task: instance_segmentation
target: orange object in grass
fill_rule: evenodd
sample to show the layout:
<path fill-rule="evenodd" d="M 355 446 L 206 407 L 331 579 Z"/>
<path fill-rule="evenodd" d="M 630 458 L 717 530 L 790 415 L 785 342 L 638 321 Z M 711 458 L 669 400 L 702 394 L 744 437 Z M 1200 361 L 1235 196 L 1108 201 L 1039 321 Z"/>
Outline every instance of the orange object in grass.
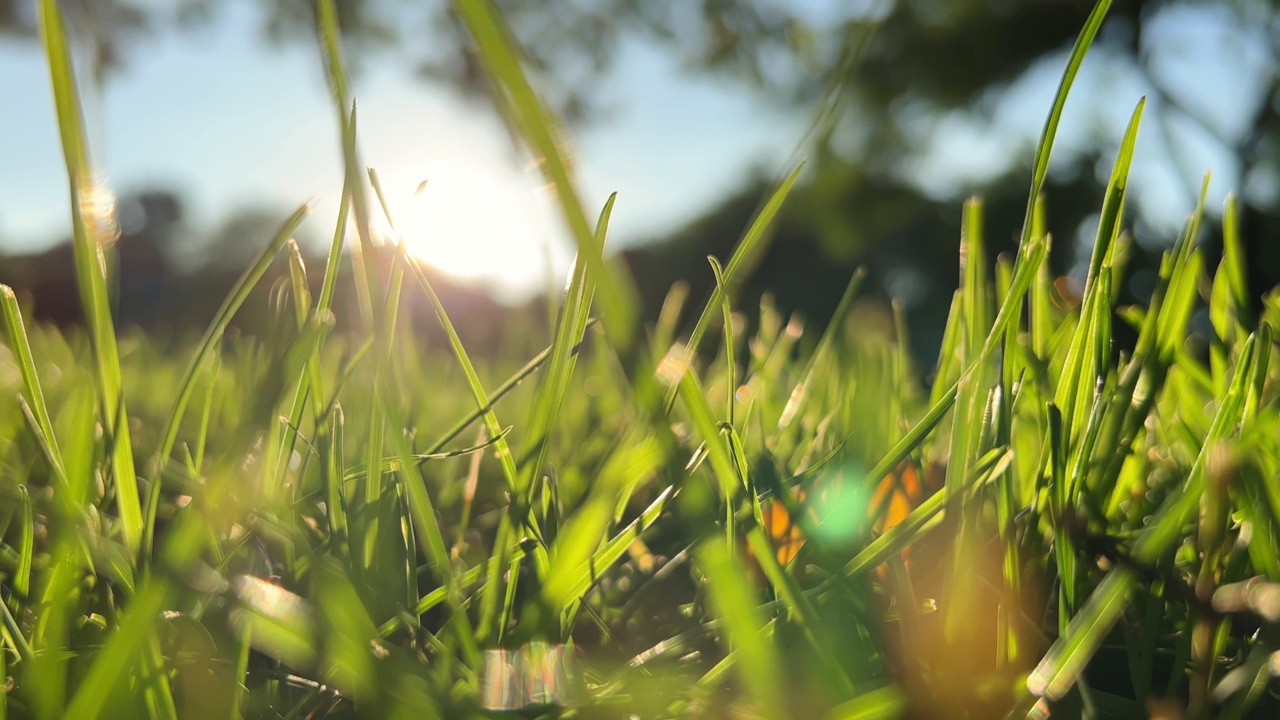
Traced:
<path fill-rule="evenodd" d="M 879 535 L 900 522 L 921 503 L 941 487 L 942 475 L 940 468 L 931 467 L 923 473 L 915 463 L 905 461 L 891 473 L 882 478 L 876 486 L 867 505 L 867 512 L 873 533 Z M 762 508 L 763 528 L 775 550 L 777 562 L 785 566 L 794 560 L 806 543 L 807 539 L 798 524 L 794 522 L 784 503 L 773 499 Z M 798 487 L 792 491 L 796 504 L 803 505 L 807 497 L 806 488 Z M 814 511 L 810 510 L 810 519 L 815 523 L 822 522 Z M 817 492 L 824 493 L 828 490 L 818 483 Z"/>

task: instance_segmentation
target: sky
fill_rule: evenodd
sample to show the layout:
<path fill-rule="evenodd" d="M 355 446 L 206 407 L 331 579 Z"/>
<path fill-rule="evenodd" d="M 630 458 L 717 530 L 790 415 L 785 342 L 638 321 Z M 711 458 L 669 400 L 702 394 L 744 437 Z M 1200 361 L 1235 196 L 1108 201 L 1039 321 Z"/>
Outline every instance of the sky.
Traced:
<path fill-rule="evenodd" d="M 278 211 L 282 219 L 301 202 L 315 202 L 306 235 L 326 243 L 336 218 L 342 178 L 338 130 L 317 51 L 303 44 L 264 45 L 249 3 L 230 3 L 220 20 L 195 33 L 160 33 L 129 54 L 127 67 L 85 104 L 94 162 L 117 196 L 156 187 L 181 192 L 191 228 L 206 230 L 245 207 Z M 362 161 L 379 172 L 397 229 L 421 258 L 462 279 L 480 284 L 513 302 L 563 277 L 571 260 L 571 243 L 535 169 L 525 166 L 491 109 L 411 77 L 409 68 L 370 62 L 355 79 Z M 744 88 L 681 72 L 669 55 L 650 46 L 628 43 L 606 83 L 613 112 L 588 124 L 569 128 L 580 191 L 591 216 L 613 191 L 619 193 L 609 239 L 614 248 L 662 236 L 745 184 L 757 169 L 781 178 L 801 156 L 806 113 L 781 110 Z M 40 250 L 68 236 L 67 190 L 47 71 L 38 43 L 0 41 L 0 237 L 4 252 Z M 954 117 L 922 131 L 922 150 L 907 168 L 938 194 L 974 184 L 1031 152 L 1065 58 L 1052 56 L 1005 92 L 995 112 L 983 117 Z M 1265 61 L 1255 44 L 1214 31 L 1212 12 L 1170 13 L 1162 30 L 1170 54 L 1160 66 L 1208 95 L 1213 121 L 1229 125 Z M 1193 129 L 1148 121 L 1140 137 L 1132 187 L 1148 216 L 1170 236 L 1194 200 L 1187 190 L 1205 168 L 1234 178 L 1231 162 Z M 1112 68 L 1096 53 L 1087 61 L 1063 122 L 1058 154 L 1079 146 L 1101 124 L 1116 141 L 1144 88 L 1142 79 Z M 1173 132 L 1184 151 L 1181 166 L 1172 165 L 1161 139 Z M 1217 208 L 1229 187 L 1218 181 L 1211 189 L 1210 205 Z M 1233 75 L 1239 82 L 1212 82 Z"/>
<path fill-rule="evenodd" d="M 302 202 L 315 201 L 307 229 L 315 239 L 331 236 L 343 180 L 339 136 L 318 53 L 300 45 L 268 46 L 260 40 L 248 8 L 237 2 L 219 22 L 197 33 L 158 35 L 129 56 L 127 69 L 109 80 L 100 100 L 86 102 L 87 123 L 96 166 L 118 196 L 149 188 L 173 188 L 181 191 L 192 226 L 216 224 L 228 213 L 243 207 L 278 209 L 282 218 Z M 359 138 L 363 163 L 376 169 L 389 198 L 396 228 L 423 258 L 464 279 L 479 281 L 510 299 L 546 287 L 549 257 L 554 278 L 561 278 L 571 262 L 571 243 L 535 169 L 524 166 L 498 116 L 487 107 L 410 77 L 408 69 L 370 63 L 352 81 L 359 109 Z M 656 237 L 680 225 L 746 180 L 756 166 L 782 173 L 804 133 L 804 118 L 772 111 L 746 90 L 684 75 L 658 52 L 636 45 L 626 48 L 613 80 L 628 88 L 616 111 L 572 134 L 580 191 L 592 217 L 612 191 L 620 193 L 611 224 L 611 242 L 624 244 Z M 41 249 L 69 235 L 66 182 L 45 61 L 36 43 L 0 42 L 0 94 L 10 109 L 0 121 L 0 242 L 8 253 Z"/>

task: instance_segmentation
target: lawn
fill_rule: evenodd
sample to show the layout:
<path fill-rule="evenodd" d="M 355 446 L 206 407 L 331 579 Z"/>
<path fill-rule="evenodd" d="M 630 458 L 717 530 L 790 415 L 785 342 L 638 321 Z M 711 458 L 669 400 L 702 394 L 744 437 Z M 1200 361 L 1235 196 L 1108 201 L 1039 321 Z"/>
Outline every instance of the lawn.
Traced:
<path fill-rule="evenodd" d="M 1275 717 L 1280 655 L 1280 442 L 1272 329 L 1280 318 L 1279 296 L 1248 287 L 1233 200 L 1222 211 L 1224 250 L 1215 268 L 1201 251 L 1204 199 L 1166 252 L 1152 297 L 1142 307 L 1117 305 L 1130 242 L 1124 216 L 1128 172 L 1144 106 L 1139 98 L 1115 158 L 1081 295 L 1060 292 L 1049 271 L 1050 226 L 1040 194 L 1064 102 L 1110 3 L 1099 1 L 1071 53 L 1035 155 L 1022 228 L 984 228 L 981 200 L 965 204 L 961 276 L 936 368 L 921 368 L 902 342 L 910 316 L 863 300 L 855 273 L 828 327 L 813 327 L 770 306 L 736 307 L 735 292 L 803 168 L 778 185 L 732 256 L 708 262 L 718 290 L 707 300 L 673 292 L 656 323 L 643 323 L 628 275 L 603 253 L 612 206 L 585 208 L 577 197 L 557 122 L 525 75 L 513 40 L 489 2 L 455 4 L 493 86 L 493 100 L 543 171 L 578 246 L 574 270 L 547 328 L 515 317 L 501 357 L 470 357 L 419 262 L 392 239 L 370 235 L 374 216 L 395 217 L 359 156 L 356 107 L 346 79 L 333 0 L 319 0 L 319 32 L 346 161 L 346 195 L 339 218 L 309 218 L 306 206 L 283 221 L 201 336 L 159 339 L 112 325 L 105 222 L 87 200 L 93 189 L 70 54 L 56 1 L 41 0 L 41 17 L 70 184 L 84 328 L 65 331 L 26 323 L 19 295 L 0 285 L 0 497 L 0 717 L 314 718 L 385 717 Z M 244 301 L 274 264 L 284 268 L 260 335 L 229 332 Z M 326 267 L 307 267 L 291 236 L 303 221 L 335 228 Z M 409 301 L 430 303 L 448 342 L 430 343 L 405 320 Z M 354 283 L 358 323 L 337 326 L 333 304 L 338 278 Z M 1021 233 L 1017 254 L 990 258 L 982 238 L 987 233 Z M 1137 342 L 1123 349 L 1111 341 L 1116 322 L 1133 326 Z M 1210 328 L 1193 334 L 1191 317 L 1205 310 Z"/>

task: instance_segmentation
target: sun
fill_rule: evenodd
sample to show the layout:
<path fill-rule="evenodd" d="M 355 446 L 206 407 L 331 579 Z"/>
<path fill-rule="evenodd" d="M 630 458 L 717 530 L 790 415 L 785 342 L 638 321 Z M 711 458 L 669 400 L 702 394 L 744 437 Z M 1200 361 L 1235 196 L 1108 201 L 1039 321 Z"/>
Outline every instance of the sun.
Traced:
<path fill-rule="evenodd" d="M 513 171 L 501 173 L 462 161 L 444 161 L 378 174 L 393 223 L 387 223 L 378 207 L 378 233 L 397 242 L 402 237 L 408 250 L 422 261 L 458 279 L 481 287 L 504 300 L 525 296 L 547 285 L 548 272 L 559 274 L 559 265 L 564 265 L 562 243 L 555 243 L 558 232 L 550 210 L 532 179 Z"/>

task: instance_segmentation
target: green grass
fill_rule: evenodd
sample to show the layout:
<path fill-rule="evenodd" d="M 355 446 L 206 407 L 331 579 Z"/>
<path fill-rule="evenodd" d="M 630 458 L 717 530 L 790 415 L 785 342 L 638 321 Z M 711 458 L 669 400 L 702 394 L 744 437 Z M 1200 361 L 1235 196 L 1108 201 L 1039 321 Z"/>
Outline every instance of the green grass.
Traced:
<path fill-rule="evenodd" d="M 1155 294 L 1144 308 L 1116 306 L 1125 269 L 1127 176 L 1144 106 L 1139 103 L 1117 152 L 1082 299 L 1059 297 L 1048 273 L 1049 233 L 1039 193 L 1071 82 L 1108 9 L 1100 1 L 1079 35 L 1036 152 L 1024 226 L 986 229 L 979 199 L 964 206 L 963 268 L 932 389 L 921 387 L 901 339 L 909 318 L 858 301 L 857 273 L 826 328 L 809 327 L 771 307 L 736 308 L 735 290 L 767 242 L 769 226 L 801 172 L 782 182 L 725 265 L 711 261 L 716 293 L 700 307 L 676 287 L 655 326 L 643 326 L 630 279 L 604 256 L 613 197 L 592 222 L 576 191 L 557 122 L 523 71 L 516 44 L 489 2 L 457 2 L 458 17 L 474 40 L 500 110 L 544 170 L 578 247 L 577 263 L 548 329 L 526 328 L 503 357 L 471 357 L 419 263 L 401 248 L 380 247 L 367 229 L 375 211 L 391 216 L 374 173 L 359 164 L 357 114 L 346 79 L 333 0 L 318 1 L 318 30 L 346 162 L 343 204 L 316 298 L 292 235 L 307 208 L 283 221 L 199 340 L 171 345 L 111 325 L 102 240 L 66 39 L 55 1 L 40 6 L 70 185 L 85 329 L 66 333 L 25 323 L 18 296 L 1 287 L 0 406 L 0 665 L 0 717 L 454 717 L 516 710 L 524 716 L 937 717 L 1135 717 L 1166 698 L 1192 718 L 1276 713 L 1271 675 L 1280 646 L 1280 441 L 1272 328 L 1280 318 L 1276 294 L 1253 316 L 1233 201 L 1224 210 L 1225 257 L 1212 269 L 1198 247 L 1204 199 L 1164 258 Z M 881 535 L 871 488 L 907 460 L 942 487 Z M 227 335 L 243 302 L 274 262 L 287 267 L 268 334 Z M 762 523 L 773 502 L 783 503 L 809 540 L 794 559 L 776 560 Z M 334 288 L 348 260 L 360 310 L 356 327 L 334 327 Z M 436 348 L 408 330 L 406 302 L 432 307 L 448 341 Z M 983 232 L 1022 231 L 1015 257 L 989 258 Z M 1213 332 L 1204 350 L 1188 339 L 1191 315 L 1207 307 Z M 1113 322 L 1138 329 L 1133 351 L 1113 351 Z M 361 251 L 344 253 L 350 215 Z M 753 315 L 750 335 L 735 317 Z"/>

